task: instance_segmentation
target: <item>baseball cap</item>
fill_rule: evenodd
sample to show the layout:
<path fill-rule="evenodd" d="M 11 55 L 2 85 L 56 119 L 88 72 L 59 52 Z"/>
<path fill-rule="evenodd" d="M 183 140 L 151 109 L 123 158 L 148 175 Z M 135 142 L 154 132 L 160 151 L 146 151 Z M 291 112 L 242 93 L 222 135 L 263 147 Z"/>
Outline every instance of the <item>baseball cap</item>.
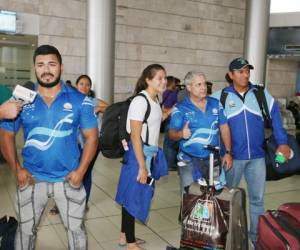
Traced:
<path fill-rule="evenodd" d="M 254 69 L 254 67 L 250 64 L 249 63 L 247 60 L 241 57 L 233 59 L 229 65 L 229 71 L 239 70 L 247 66 L 251 69 Z"/>

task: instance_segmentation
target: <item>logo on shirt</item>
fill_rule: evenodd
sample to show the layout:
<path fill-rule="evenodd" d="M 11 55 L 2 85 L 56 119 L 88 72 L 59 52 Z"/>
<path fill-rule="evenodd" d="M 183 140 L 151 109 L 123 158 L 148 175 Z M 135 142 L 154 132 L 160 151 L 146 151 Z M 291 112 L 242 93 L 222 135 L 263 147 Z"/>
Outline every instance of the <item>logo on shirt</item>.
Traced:
<path fill-rule="evenodd" d="M 235 101 L 230 100 L 229 102 L 229 106 L 230 108 L 234 108 L 236 106 L 234 102 Z"/>
<path fill-rule="evenodd" d="M 64 111 L 68 111 L 71 112 L 72 110 L 72 104 L 67 102 L 66 104 L 65 102 L 63 106 L 64 110 Z"/>
<path fill-rule="evenodd" d="M 193 111 L 189 111 L 191 112 L 187 112 L 186 111 L 185 116 L 188 121 L 193 121 L 195 114 L 195 112 Z"/>
<path fill-rule="evenodd" d="M 73 112 L 72 114 L 68 114 L 56 123 L 54 127 L 53 128 L 43 127 L 36 127 L 34 128 L 28 133 L 25 144 L 24 143 L 24 148 L 29 147 L 34 147 L 39 150 L 44 151 L 50 148 L 54 142 L 56 138 L 62 138 L 67 137 L 71 135 L 73 131 L 74 130 L 70 129 L 67 130 L 63 128 L 65 123 L 70 124 L 74 123 L 73 122 Z"/>
<path fill-rule="evenodd" d="M 215 108 L 213 108 L 212 111 L 213 115 L 217 115 L 218 114 L 218 110 Z"/>
<path fill-rule="evenodd" d="M 31 111 L 35 109 L 35 103 L 30 103 L 32 104 L 27 104 L 23 106 L 23 111 Z"/>

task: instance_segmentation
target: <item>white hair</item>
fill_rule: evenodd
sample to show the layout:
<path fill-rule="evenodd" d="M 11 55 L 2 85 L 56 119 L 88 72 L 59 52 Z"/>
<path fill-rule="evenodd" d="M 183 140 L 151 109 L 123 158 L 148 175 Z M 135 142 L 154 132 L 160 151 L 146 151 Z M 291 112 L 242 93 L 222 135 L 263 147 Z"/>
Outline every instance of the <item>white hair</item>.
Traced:
<path fill-rule="evenodd" d="M 185 76 L 183 81 L 184 85 L 189 85 L 191 84 L 194 77 L 197 76 L 201 76 L 205 78 L 206 80 L 206 77 L 204 73 L 199 71 L 189 71 Z"/>

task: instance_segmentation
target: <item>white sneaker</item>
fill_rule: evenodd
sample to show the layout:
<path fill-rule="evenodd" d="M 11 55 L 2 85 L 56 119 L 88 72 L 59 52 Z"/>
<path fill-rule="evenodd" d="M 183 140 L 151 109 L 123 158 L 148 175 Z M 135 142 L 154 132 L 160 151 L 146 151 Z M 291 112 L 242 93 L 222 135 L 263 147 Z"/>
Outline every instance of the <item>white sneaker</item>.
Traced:
<path fill-rule="evenodd" d="M 207 183 L 205 179 L 203 178 L 199 178 L 198 181 L 197 181 L 199 185 L 203 186 L 207 186 Z"/>
<path fill-rule="evenodd" d="M 215 189 L 218 190 L 222 189 L 224 187 L 223 183 L 219 182 L 221 181 L 214 180 L 214 183 L 213 181 Z"/>
<path fill-rule="evenodd" d="M 178 161 L 177 164 L 179 167 L 183 167 L 187 165 L 186 162 L 182 161 Z"/>

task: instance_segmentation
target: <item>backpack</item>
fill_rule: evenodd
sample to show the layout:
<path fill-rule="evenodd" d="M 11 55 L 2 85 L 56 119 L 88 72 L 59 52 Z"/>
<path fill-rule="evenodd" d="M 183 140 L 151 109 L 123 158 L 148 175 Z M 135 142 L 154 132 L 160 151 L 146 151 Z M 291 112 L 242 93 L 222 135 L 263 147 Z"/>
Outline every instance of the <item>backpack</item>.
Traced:
<path fill-rule="evenodd" d="M 264 87 L 260 85 L 255 85 L 257 89 L 254 93 L 258 104 L 260 108 L 264 120 L 264 124 L 265 128 L 271 128 L 271 121 L 267 104 L 266 98 L 264 92 Z M 220 101 L 224 109 L 225 109 L 225 104 L 228 94 L 228 92 L 225 92 L 225 89 L 222 89 L 221 95 L 220 97 Z"/>
<path fill-rule="evenodd" d="M 0 250 L 14 250 L 14 244 L 15 236 L 18 224 L 17 220 L 13 217 L 9 217 L 5 216 L 1 218 L 0 219 Z"/>
<path fill-rule="evenodd" d="M 144 97 L 147 102 L 147 108 L 143 122 L 143 124 L 147 124 L 147 120 L 150 114 L 151 108 L 150 104 L 147 98 L 144 93 L 140 93 L 136 95 L 129 98 L 124 101 L 115 103 L 109 106 L 103 114 L 102 123 L 99 140 L 99 148 L 104 156 L 112 159 L 116 158 L 120 158 L 124 155 L 125 151 L 122 144 L 122 140 L 125 139 L 128 143 L 130 136 L 126 130 L 127 115 L 130 104 L 134 97 L 139 96 Z M 146 144 L 148 144 L 149 138 L 149 131 L 147 125 L 146 138 Z"/>
<path fill-rule="evenodd" d="M 294 157 L 285 163 L 278 167 L 275 162 L 276 152 L 278 146 L 276 141 L 274 135 L 272 135 L 265 139 L 264 145 L 266 169 L 266 180 L 269 181 L 273 180 L 277 180 L 291 176 L 296 173 L 300 171 L 300 148 L 294 136 L 287 134 L 288 143 L 287 141 L 288 146 L 292 149 L 294 153 Z M 264 87 L 256 85 L 257 89 L 254 93 L 263 116 L 264 122 L 266 128 L 272 128 L 271 123 L 272 125 L 272 118 L 270 117 L 270 113 L 267 104 L 266 98 L 264 92 Z M 225 104 L 228 93 L 223 89 L 221 93 L 220 102 L 225 109 Z"/>

